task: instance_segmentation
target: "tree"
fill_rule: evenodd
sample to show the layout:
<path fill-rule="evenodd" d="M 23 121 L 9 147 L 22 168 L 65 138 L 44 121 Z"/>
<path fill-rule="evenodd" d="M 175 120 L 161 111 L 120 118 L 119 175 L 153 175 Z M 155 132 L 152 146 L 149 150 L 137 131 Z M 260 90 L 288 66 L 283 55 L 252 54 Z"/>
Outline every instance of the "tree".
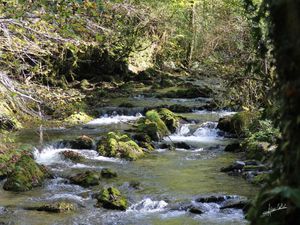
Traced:
<path fill-rule="evenodd" d="M 300 122 L 300 62 L 300 0 L 286 0 L 282 1 L 274 0 L 265 0 L 262 5 L 261 10 L 269 19 L 269 36 L 273 43 L 276 70 L 278 75 L 277 90 L 281 100 L 281 114 L 279 122 L 282 134 L 282 138 L 280 141 L 279 146 L 274 157 L 273 168 L 273 173 L 267 186 L 261 191 L 257 197 L 254 207 L 250 210 L 249 217 L 254 225 L 282 224 L 297 224 L 300 220 Z"/>

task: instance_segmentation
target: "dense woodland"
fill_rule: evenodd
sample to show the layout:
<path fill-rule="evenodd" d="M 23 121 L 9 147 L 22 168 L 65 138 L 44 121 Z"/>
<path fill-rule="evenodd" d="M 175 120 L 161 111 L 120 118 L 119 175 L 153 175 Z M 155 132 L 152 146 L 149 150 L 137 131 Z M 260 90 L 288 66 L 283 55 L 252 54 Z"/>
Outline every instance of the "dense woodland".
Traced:
<path fill-rule="evenodd" d="M 105 107 L 115 98 L 127 98 L 134 94 L 160 98 L 206 98 L 212 99 L 196 109 L 211 111 L 229 110 L 239 113 L 220 118 L 217 128 L 240 140 L 224 148 L 234 153 L 245 162 L 256 161 L 255 165 L 244 164 L 240 169 L 235 162 L 226 168 L 220 168 L 222 172 L 239 174 L 241 180 L 248 170 L 254 175 L 249 181 L 260 188 L 248 204 L 245 217 L 252 224 L 296 224 L 300 219 L 300 175 L 299 110 L 300 20 L 300 2 L 296 0 L 113 0 L 44 0 L 38 1 L 0 0 L 0 180 L 7 179 L 4 190 L 23 191 L 22 184 L 29 190 L 36 186 L 18 177 L 18 168 L 26 172 L 26 165 L 36 163 L 30 158 L 32 146 L 25 146 L 14 137 L 22 129 L 50 128 L 63 126 L 70 127 L 85 123 L 98 116 L 98 108 Z M 155 148 L 155 143 L 176 131 L 183 118 L 180 113 L 192 112 L 196 108 L 177 105 L 144 108 L 145 116 L 134 124 L 130 135 L 110 132 L 97 144 L 99 155 L 135 160 Z M 103 202 L 106 195 L 120 195 L 118 190 L 106 189 L 97 200 L 104 206 L 112 203 Z M 39 168 L 38 183 L 50 175 L 43 169 Z M 117 102 L 120 108 L 134 108 L 130 102 Z M 122 198 L 116 209 L 126 209 Z M 114 140 L 118 147 L 108 152 Z M 70 154 L 73 159 L 80 156 Z"/>

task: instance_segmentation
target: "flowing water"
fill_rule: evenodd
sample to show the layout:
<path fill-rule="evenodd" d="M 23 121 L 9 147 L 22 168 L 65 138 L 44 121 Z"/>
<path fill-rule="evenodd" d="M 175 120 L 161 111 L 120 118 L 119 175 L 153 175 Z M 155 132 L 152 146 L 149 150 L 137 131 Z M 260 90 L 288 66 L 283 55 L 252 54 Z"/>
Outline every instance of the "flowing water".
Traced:
<path fill-rule="evenodd" d="M 115 113 L 104 115 L 93 121 L 83 126 L 69 128 L 43 129 L 44 144 L 39 146 L 40 136 L 36 130 L 24 130 L 17 135 L 16 140 L 20 142 L 35 145 L 34 155 L 37 162 L 48 166 L 54 173 L 56 178 L 47 181 L 45 185 L 28 192 L 22 193 L 5 192 L 1 187 L 0 193 L 0 221 L 18 225 L 87 224 L 129 224 L 146 225 L 167 224 L 178 225 L 185 224 L 189 225 L 198 224 L 247 224 L 242 211 L 233 209 L 227 210 L 220 210 L 220 205 L 213 203 L 204 203 L 205 213 L 198 215 L 179 210 L 170 210 L 175 203 L 193 201 L 197 195 L 214 193 L 220 194 L 239 195 L 252 198 L 258 190 L 239 177 L 231 177 L 219 172 L 220 168 L 227 165 L 234 160 L 236 156 L 223 151 L 224 147 L 233 140 L 223 138 L 222 132 L 215 128 L 219 117 L 232 113 L 224 111 L 217 112 L 197 111 L 183 115 L 192 122 L 182 124 L 176 133 L 164 139 L 163 142 L 167 143 L 184 142 L 193 147 L 189 150 L 177 148 L 173 151 L 158 148 L 156 151 L 137 161 L 131 162 L 118 159 L 99 156 L 94 150 L 84 150 L 68 149 L 79 152 L 86 157 L 85 163 L 75 163 L 62 159 L 59 153 L 67 149 L 56 144 L 60 139 L 69 139 L 84 134 L 97 138 L 107 131 L 122 131 L 131 127 L 130 123 L 142 116 L 140 108 L 152 104 L 153 99 L 148 100 L 144 98 L 139 108 L 128 110 L 128 115 L 119 115 Z M 93 207 L 96 202 L 91 197 L 91 192 L 100 190 L 100 187 L 85 188 L 68 183 L 67 177 L 73 174 L 87 170 L 100 171 L 104 168 L 111 168 L 118 172 L 118 177 L 111 180 L 103 180 L 101 186 L 112 185 L 119 188 L 128 199 L 130 203 L 130 208 L 124 212 L 107 210 Z M 47 202 L 55 200 L 68 200 L 79 204 L 79 209 L 74 212 L 57 214 L 25 210 L 24 208 L 38 202 Z M 177 100 L 176 104 L 180 102 L 186 104 L 193 100 Z M 195 99 L 194 104 L 199 104 L 199 99 Z M 0 181 L 2 186 L 5 181 Z"/>

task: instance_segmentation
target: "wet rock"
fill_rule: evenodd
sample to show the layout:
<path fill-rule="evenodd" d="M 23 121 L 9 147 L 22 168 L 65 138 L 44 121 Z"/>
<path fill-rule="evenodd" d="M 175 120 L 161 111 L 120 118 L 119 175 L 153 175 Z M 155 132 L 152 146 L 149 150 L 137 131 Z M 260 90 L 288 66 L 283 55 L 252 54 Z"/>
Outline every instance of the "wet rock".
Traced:
<path fill-rule="evenodd" d="M 188 113 L 193 111 L 193 109 L 187 106 L 176 104 L 174 105 L 172 105 L 168 107 L 169 110 L 176 113 Z"/>
<path fill-rule="evenodd" d="M 231 199 L 229 200 L 228 200 L 223 204 L 224 205 L 219 208 L 222 209 L 230 209 L 228 208 L 235 209 L 242 209 L 244 212 L 248 210 L 250 206 L 250 201 L 245 199 Z"/>
<path fill-rule="evenodd" d="M 113 178 L 117 177 L 117 173 L 116 172 L 111 170 L 112 169 L 105 168 L 101 170 L 101 176 L 104 178 Z"/>
<path fill-rule="evenodd" d="M 265 173 L 260 173 L 255 176 L 252 177 L 251 182 L 252 183 L 256 185 L 262 185 L 266 183 L 269 178 L 269 173 L 267 172 Z"/>
<path fill-rule="evenodd" d="M 227 167 L 220 168 L 222 169 L 219 171 L 224 172 L 233 172 L 231 171 L 239 172 L 243 169 L 246 164 L 244 162 L 240 161 L 236 161 L 234 164 L 230 165 Z"/>
<path fill-rule="evenodd" d="M 197 98 L 199 97 L 208 98 L 212 92 L 211 89 L 207 88 L 193 87 L 188 88 L 180 89 L 176 90 L 172 90 L 166 93 L 158 95 L 160 96 L 158 97 L 167 98 Z"/>
<path fill-rule="evenodd" d="M 177 142 L 179 143 L 174 143 L 174 145 L 176 148 L 187 149 L 191 149 L 191 146 L 184 142 Z"/>
<path fill-rule="evenodd" d="M 144 134 L 135 134 L 133 137 L 134 140 L 137 141 L 138 145 L 143 148 L 149 151 L 149 152 L 154 151 L 155 148 L 150 137 L 148 135 Z"/>
<path fill-rule="evenodd" d="M 122 103 L 118 106 L 120 107 L 127 108 L 132 108 L 135 106 L 131 103 L 125 102 L 126 103 Z"/>
<path fill-rule="evenodd" d="M 222 202 L 229 199 L 235 198 L 237 196 L 223 195 L 205 195 L 197 197 L 195 201 L 197 202 L 204 203 L 217 203 Z"/>
<path fill-rule="evenodd" d="M 97 200 L 97 207 L 102 207 L 107 209 L 118 210 L 123 210 L 125 211 L 128 206 L 128 204 L 127 199 L 123 196 L 119 190 L 113 187 L 108 187 L 110 188 L 105 188 L 100 191 L 100 193 L 99 193 L 94 196 Z"/>
<path fill-rule="evenodd" d="M 201 207 L 193 206 L 188 210 L 190 213 L 197 214 L 203 214 L 204 212 L 204 211 Z"/>
<path fill-rule="evenodd" d="M 233 143 L 226 146 L 224 150 L 226 152 L 238 152 L 242 151 L 241 144 L 238 142 L 234 143 Z"/>
<path fill-rule="evenodd" d="M 61 143 L 62 145 L 67 146 L 73 149 L 93 149 L 95 144 L 95 142 L 91 137 L 84 135 L 78 137 L 74 140 L 65 140 Z"/>
<path fill-rule="evenodd" d="M 63 157 L 63 158 L 71 160 L 73 162 L 80 163 L 78 162 L 83 162 L 85 159 L 86 158 L 79 153 L 72 151 L 64 151 L 59 154 Z"/>
<path fill-rule="evenodd" d="M 181 211 L 188 211 L 191 207 L 192 209 L 193 204 L 190 202 L 179 202 L 181 203 L 176 203 L 172 205 L 168 208 L 170 208 L 170 210 Z"/>
<path fill-rule="evenodd" d="M 99 141 L 97 148 L 99 154 L 107 157 L 111 157 L 124 158 L 130 160 L 135 160 L 143 156 L 145 154 L 144 153 L 141 147 L 127 135 L 125 134 L 120 134 L 112 132 L 109 132 L 103 139 Z"/>
<path fill-rule="evenodd" d="M 268 170 L 267 166 L 266 166 L 262 164 L 260 165 L 248 165 L 244 166 L 243 171 L 264 171 Z"/>
<path fill-rule="evenodd" d="M 45 167 L 38 165 L 31 157 L 27 155 L 23 155 L 16 164 L 14 169 L 13 170 L 9 175 L 8 173 L 7 179 L 3 186 L 4 190 L 11 191 L 19 192 L 28 191 L 35 187 L 40 186 L 41 186 L 43 182 L 46 178 L 50 178 L 50 174 L 48 172 Z"/>
<path fill-rule="evenodd" d="M 42 211 L 56 213 L 61 213 L 70 211 L 74 211 L 77 209 L 77 205 L 73 203 L 62 201 L 58 201 L 60 202 L 56 202 L 44 204 L 37 206 L 29 207 L 24 209 L 31 210 Z"/>
<path fill-rule="evenodd" d="M 69 178 L 71 183 L 79 185 L 85 187 L 93 186 L 101 184 L 100 183 L 101 175 L 99 172 L 91 171 L 85 171 L 87 172 L 79 173 Z"/>

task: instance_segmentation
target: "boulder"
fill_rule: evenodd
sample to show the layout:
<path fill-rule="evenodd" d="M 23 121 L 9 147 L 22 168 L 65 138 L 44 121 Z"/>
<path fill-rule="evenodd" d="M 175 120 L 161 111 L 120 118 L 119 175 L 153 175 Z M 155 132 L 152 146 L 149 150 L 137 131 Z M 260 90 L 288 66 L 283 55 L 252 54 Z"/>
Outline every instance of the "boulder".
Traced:
<path fill-rule="evenodd" d="M 241 209 L 245 212 L 249 209 L 250 205 L 250 201 L 246 199 L 242 199 L 238 198 L 239 199 L 230 199 L 226 201 L 223 205 L 223 206 L 220 207 L 220 209 Z"/>
<path fill-rule="evenodd" d="M 117 177 L 117 173 L 116 172 L 111 170 L 112 169 L 105 168 L 101 170 L 101 176 L 104 178 L 113 178 Z"/>
<path fill-rule="evenodd" d="M 112 157 L 123 158 L 130 160 L 135 160 L 143 156 L 145 154 L 144 153 L 141 147 L 127 135 L 125 134 L 120 134 L 112 132 L 110 132 L 101 140 L 100 140 L 97 146 L 97 149 L 100 155 L 108 157 Z"/>
<path fill-rule="evenodd" d="M 87 123 L 92 120 L 93 120 L 93 117 L 90 116 L 83 112 L 77 112 L 75 113 L 74 113 L 68 117 L 64 119 L 64 122 L 70 125 L 78 125 Z"/>
<path fill-rule="evenodd" d="M 98 185 L 100 184 L 101 174 L 101 173 L 93 171 L 87 171 L 85 172 L 76 174 L 76 175 L 70 177 L 70 181 L 71 183 L 79 185 L 85 187 L 93 186 Z"/>
<path fill-rule="evenodd" d="M 85 159 L 86 158 L 79 153 L 72 151 L 64 151 L 59 154 L 65 159 L 71 160 L 71 161 L 76 163 L 83 162 Z"/>
<path fill-rule="evenodd" d="M 45 179 L 50 177 L 50 175 L 46 169 L 45 167 L 41 166 L 34 161 L 31 157 L 27 155 L 23 155 L 16 164 L 13 170 L 9 175 L 8 173 L 7 179 L 3 186 L 4 190 L 11 191 L 19 192 L 28 191 L 35 187 L 40 186 L 41 186 L 43 182 Z"/>
<path fill-rule="evenodd" d="M 236 161 L 236 162 L 231 165 L 230 165 L 226 167 L 221 168 L 221 170 L 219 171 L 224 172 L 241 172 L 242 170 L 245 166 L 246 165 L 245 162 L 240 161 Z"/>
<path fill-rule="evenodd" d="M 110 188 L 105 188 L 100 191 L 100 193 L 99 193 L 94 196 L 97 200 L 97 207 L 102 207 L 107 209 L 118 210 L 123 210 L 125 211 L 128 206 L 128 204 L 127 199 L 123 196 L 122 195 L 119 190 L 113 187 L 108 187 Z"/>
<path fill-rule="evenodd" d="M 93 149 L 95 144 L 95 142 L 91 137 L 84 135 L 82 135 L 73 140 L 65 140 L 60 143 L 63 145 L 69 147 L 73 149 Z"/>
<path fill-rule="evenodd" d="M 197 202 L 204 203 L 217 203 L 222 202 L 229 199 L 235 198 L 237 196 L 223 195 L 203 195 L 198 197 L 197 197 L 195 201 Z"/>
<path fill-rule="evenodd" d="M 61 213 L 65 212 L 74 211 L 77 209 L 77 205 L 76 204 L 64 201 L 57 201 L 59 202 L 55 202 L 43 204 L 37 206 L 29 207 L 28 207 L 24 209 L 31 210 L 42 211 L 56 213 Z"/>
<path fill-rule="evenodd" d="M 238 142 L 234 143 L 233 143 L 226 146 L 224 150 L 226 152 L 238 152 L 242 151 L 241 144 Z"/>
<path fill-rule="evenodd" d="M 271 145 L 267 142 L 263 142 L 251 141 L 250 142 L 246 142 L 244 143 L 244 147 L 246 151 L 246 157 L 247 159 L 256 160 L 262 160 L 262 159 L 271 155 L 271 151 L 269 151 L 269 145 Z"/>
<path fill-rule="evenodd" d="M 176 148 L 185 149 L 191 149 L 191 146 L 184 142 L 176 142 L 178 143 L 174 143 L 174 147 Z"/>
<path fill-rule="evenodd" d="M 180 121 L 181 117 L 180 117 L 171 111 L 165 108 L 162 108 L 157 111 L 161 120 L 164 122 L 170 132 L 173 133 L 176 131 L 180 124 Z"/>
<path fill-rule="evenodd" d="M 252 123 L 258 119 L 258 113 L 256 113 L 248 111 L 245 111 L 237 113 L 236 114 L 232 116 L 228 116 L 220 119 L 218 123 L 217 128 L 225 132 L 227 132 L 235 135 L 239 137 L 244 137 L 247 133 L 249 130 Z"/>

